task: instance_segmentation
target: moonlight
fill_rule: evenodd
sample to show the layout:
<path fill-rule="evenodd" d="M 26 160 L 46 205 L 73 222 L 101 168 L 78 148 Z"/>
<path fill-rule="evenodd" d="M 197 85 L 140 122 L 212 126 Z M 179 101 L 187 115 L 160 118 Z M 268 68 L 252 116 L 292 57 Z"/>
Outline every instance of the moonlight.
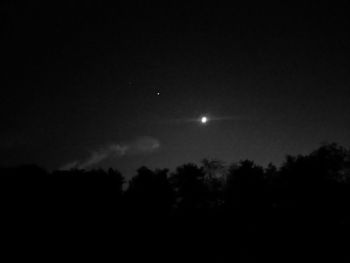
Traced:
<path fill-rule="evenodd" d="M 203 116 L 203 118 L 202 116 L 200 120 L 202 124 L 206 124 L 208 122 L 208 118 L 205 116 Z"/>

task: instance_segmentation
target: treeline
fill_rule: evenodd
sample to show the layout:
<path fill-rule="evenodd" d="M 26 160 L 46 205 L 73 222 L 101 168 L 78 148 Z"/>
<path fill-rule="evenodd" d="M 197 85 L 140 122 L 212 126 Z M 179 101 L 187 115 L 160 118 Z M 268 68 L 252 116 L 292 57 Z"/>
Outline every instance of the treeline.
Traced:
<path fill-rule="evenodd" d="M 83 170 L 54 171 L 50 173 L 35 165 L 26 165 L 8 168 L 1 168 L 1 190 L 3 201 L 25 203 L 35 206 L 47 202 L 53 202 L 53 206 L 61 203 L 70 206 L 76 205 L 78 209 L 104 208 L 110 210 L 124 209 L 132 213 L 164 215 L 178 215 L 183 214 L 228 212 L 232 209 L 247 209 L 251 211 L 280 209 L 284 208 L 295 209 L 309 208 L 318 209 L 335 209 L 340 206 L 346 205 L 350 198 L 348 189 L 350 185 L 350 151 L 336 144 L 327 144 L 307 155 L 287 156 L 282 166 L 278 168 L 270 163 L 265 169 L 249 160 L 245 160 L 226 166 L 221 161 L 205 159 L 201 161 L 201 165 L 190 163 L 177 167 L 175 171 L 170 174 L 168 169 L 161 169 L 151 170 L 146 167 L 139 168 L 136 174 L 125 188 L 126 181 L 122 174 L 117 170 L 111 168 L 106 171 L 101 169 Z"/>
<path fill-rule="evenodd" d="M 336 144 L 326 144 L 307 155 L 287 156 L 280 168 L 270 164 L 266 167 L 262 167 L 249 160 L 244 160 L 227 166 L 218 160 L 202 160 L 201 165 L 188 163 L 178 167 L 173 173 L 166 169 L 151 170 L 146 167 L 139 168 L 136 174 L 125 188 L 126 181 L 120 172 L 115 169 L 76 170 L 48 172 L 35 165 L 29 165 L 11 168 L 1 168 L 0 187 L 2 213 L 19 224 L 24 221 L 47 222 L 65 222 L 65 225 L 88 226 L 90 232 L 95 224 L 105 228 L 108 224 L 108 231 L 115 231 L 124 237 L 142 233 L 153 236 L 156 232 L 166 241 L 163 231 L 174 240 L 183 239 L 180 244 L 203 249 L 208 249 L 210 255 L 227 256 L 228 251 L 227 244 L 240 244 L 242 248 L 248 235 L 252 239 L 248 246 L 253 251 L 266 251 L 267 245 L 261 237 L 269 235 L 275 238 L 273 245 L 278 248 L 274 253 L 279 256 L 285 249 L 277 240 L 287 236 L 304 235 L 309 232 L 313 237 L 324 236 L 331 238 L 340 237 L 341 233 L 350 227 L 350 150 Z M 225 235 L 231 236 L 231 243 L 222 242 Z M 189 244 L 195 241 L 196 247 Z M 329 253 L 330 259 L 335 255 Z"/>

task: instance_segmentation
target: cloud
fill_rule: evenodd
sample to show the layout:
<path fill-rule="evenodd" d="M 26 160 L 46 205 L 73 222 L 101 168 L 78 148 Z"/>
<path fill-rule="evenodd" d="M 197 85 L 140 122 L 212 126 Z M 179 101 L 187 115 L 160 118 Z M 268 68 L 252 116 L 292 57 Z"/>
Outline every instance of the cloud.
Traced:
<path fill-rule="evenodd" d="M 127 151 L 128 152 L 131 154 L 148 153 L 150 153 L 156 150 L 160 147 L 160 143 L 157 139 L 150 137 L 141 137 L 139 138 L 129 145 L 129 147 Z"/>
<path fill-rule="evenodd" d="M 74 162 L 70 162 L 63 165 L 58 169 L 60 170 L 70 170 L 78 167 L 79 163 L 78 161 L 72 161 Z"/>
<path fill-rule="evenodd" d="M 142 154 L 148 154 L 152 153 L 157 150 L 160 146 L 160 142 L 156 139 L 152 137 L 144 136 L 145 137 L 140 137 L 132 141 L 124 143 L 117 144 L 113 143 L 95 150 L 90 153 L 89 157 L 83 160 L 70 162 L 62 166 L 59 170 L 81 169 L 85 169 L 96 165 L 109 158 L 116 158 L 127 155 Z"/>

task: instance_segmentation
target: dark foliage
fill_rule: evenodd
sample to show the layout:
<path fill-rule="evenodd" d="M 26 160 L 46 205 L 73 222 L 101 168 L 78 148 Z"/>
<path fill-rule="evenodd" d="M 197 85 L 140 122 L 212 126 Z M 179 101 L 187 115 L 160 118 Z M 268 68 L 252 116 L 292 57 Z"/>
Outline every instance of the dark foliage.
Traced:
<path fill-rule="evenodd" d="M 308 155 L 288 156 L 280 169 L 271 164 L 264 168 L 249 160 L 245 160 L 232 164 L 226 172 L 221 162 L 203 160 L 202 165 L 186 164 L 179 167 L 170 176 L 167 169 L 151 170 L 142 166 L 123 191 L 124 178 L 118 170 L 77 170 L 48 172 L 35 165 L 29 165 L 11 168 L 1 168 L 0 184 L 2 227 L 14 235 L 36 236 L 49 240 L 65 239 L 65 244 L 78 242 L 86 255 L 97 248 L 112 252 L 115 258 L 126 258 L 130 261 L 148 259 L 163 261 L 193 260 L 198 261 L 208 260 L 212 262 L 231 260 L 239 262 L 254 262 L 263 260 L 293 262 L 303 257 L 308 260 L 326 259 L 334 262 L 348 259 L 342 249 L 346 248 L 346 243 L 339 241 L 349 232 L 350 220 L 350 151 L 336 144 L 326 144 Z M 70 250 L 65 246 L 64 253 Z"/>
<path fill-rule="evenodd" d="M 161 216 L 168 215 L 171 211 L 174 197 L 174 193 L 172 189 L 168 180 L 168 169 L 152 171 L 146 167 L 142 167 L 137 170 L 137 175 L 130 180 L 129 186 L 125 194 L 126 202 L 126 206 L 130 213 L 134 213 L 138 216 L 145 217 L 152 215 L 157 216 Z"/>

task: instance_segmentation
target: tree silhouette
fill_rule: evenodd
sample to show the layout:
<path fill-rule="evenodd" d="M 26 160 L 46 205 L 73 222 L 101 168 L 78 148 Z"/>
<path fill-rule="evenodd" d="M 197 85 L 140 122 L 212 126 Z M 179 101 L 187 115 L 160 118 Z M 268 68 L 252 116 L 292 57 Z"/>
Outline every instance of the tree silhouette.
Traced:
<path fill-rule="evenodd" d="M 302 210 L 304 214 L 308 214 L 309 218 L 322 217 L 319 215 L 323 214 L 322 218 L 329 218 L 331 214 L 339 213 L 341 207 L 345 207 L 349 202 L 348 190 L 342 182 L 347 182 L 347 172 L 349 168 L 349 151 L 342 147 L 334 143 L 332 144 L 326 144 L 322 146 L 308 155 L 288 156 L 285 161 L 280 170 L 280 175 L 282 179 L 287 187 L 288 199 L 290 204 L 298 209 Z"/>
<path fill-rule="evenodd" d="M 215 159 L 209 159 L 205 158 L 201 160 L 201 163 L 205 174 L 208 180 L 209 181 L 210 181 L 214 178 L 220 174 L 224 172 L 225 167 L 223 162 L 219 160 Z"/>
<path fill-rule="evenodd" d="M 348 181 L 347 174 L 350 167 L 349 163 L 350 159 L 350 151 L 338 145 L 338 144 L 333 143 L 331 144 L 326 144 L 314 151 L 309 155 L 309 160 L 312 164 L 314 171 L 315 176 L 314 180 L 320 180 L 327 181 L 331 180 L 340 181 Z"/>
<path fill-rule="evenodd" d="M 55 232 L 77 233 L 76 229 L 80 229 L 79 234 L 80 238 L 106 233 L 129 245 L 129 253 L 141 257 L 143 252 L 150 256 L 155 247 L 164 252 L 164 256 L 158 255 L 159 259 L 165 260 L 169 254 L 176 254 L 176 261 L 192 255 L 191 259 L 199 261 L 206 259 L 215 261 L 217 254 L 232 259 L 241 252 L 241 258 L 245 258 L 245 253 L 261 252 L 267 259 L 269 250 L 279 261 L 284 255 L 292 252 L 296 257 L 301 254 L 290 243 L 289 237 L 299 237 L 298 244 L 305 243 L 304 251 L 329 251 L 329 259 L 333 259 L 334 251 L 338 251 L 333 242 L 341 237 L 350 227 L 350 176 L 350 150 L 335 144 L 326 144 L 306 155 L 287 156 L 283 164 L 278 168 L 270 163 L 265 169 L 249 160 L 245 160 L 232 164 L 227 172 L 225 181 L 220 180 L 225 170 L 221 161 L 206 159 L 202 160 L 201 166 L 190 163 L 179 166 L 170 176 L 167 169 L 152 170 L 146 167 L 141 167 L 130 181 L 128 188 L 123 190 L 124 178 L 118 170 L 110 169 L 106 171 L 102 169 L 58 171 L 48 172 L 35 165 L 0 168 L 0 207 L 3 219 L 7 222 L 2 225 L 4 229 L 13 224 L 19 229 L 32 228 L 58 229 Z M 157 238 L 158 242 L 147 245 L 149 236 Z M 305 234 L 309 238 L 308 242 L 303 242 Z M 267 236 L 276 239 L 269 243 Z M 125 250 L 117 247 L 122 255 Z M 237 251 L 231 253 L 233 246 Z M 136 239 L 140 245 L 134 245 Z M 231 241 L 226 243 L 227 236 Z"/>
<path fill-rule="evenodd" d="M 265 181 L 264 178 L 264 171 L 262 167 L 255 165 L 253 161 L 247 160 L 243 160 L 238 165 L 236 164 L 231 165 L 229 169 L 226 188 L 226 201 L 228 205 L 238 208 L 245 208 L 245 209 L 257 207 L 262 198 L 262 188 Z"/>
<path fill-rule="evenodd" d="M 207 187 L 208 193 L 208 197 L 210 204 L 211 207 L 217 207 L 223 204 L 223 189 L 225 182 L 224 180 L 225 176 L 225 167 L 223 162 L 219 160 L 215 159 L 210 160 L 205 158 L 201 160 L 202 167 L 205 174 L 205 182 Z"/>
<path fill-rule="evenodd" d="M 142 167 L 137 170 L 137 175 L 133 177 L 129 184 L 126 194 L 129 204 L 133 210 L 132 212 L 141 213 L 145 215 L 164 215 L 169 213 L 172 208 L 174 195 L 171 187 L 168 181 L 168 169 L 158 170 L 152 171 L 146 167 Z"/>
<path fill-rule="evenodd" d="M 194 164 L 188 163 L 176 168 L 176 172 L 172 175 L 171 180 L 173 186 L 176 194 L 176 204 L 178 209 L 185 212 L 194 211 L 198 209 L 204 208 L 207 204 L 207 198 L 208 190 L 204 180 L 205 176 L 203 169 Z"/>

